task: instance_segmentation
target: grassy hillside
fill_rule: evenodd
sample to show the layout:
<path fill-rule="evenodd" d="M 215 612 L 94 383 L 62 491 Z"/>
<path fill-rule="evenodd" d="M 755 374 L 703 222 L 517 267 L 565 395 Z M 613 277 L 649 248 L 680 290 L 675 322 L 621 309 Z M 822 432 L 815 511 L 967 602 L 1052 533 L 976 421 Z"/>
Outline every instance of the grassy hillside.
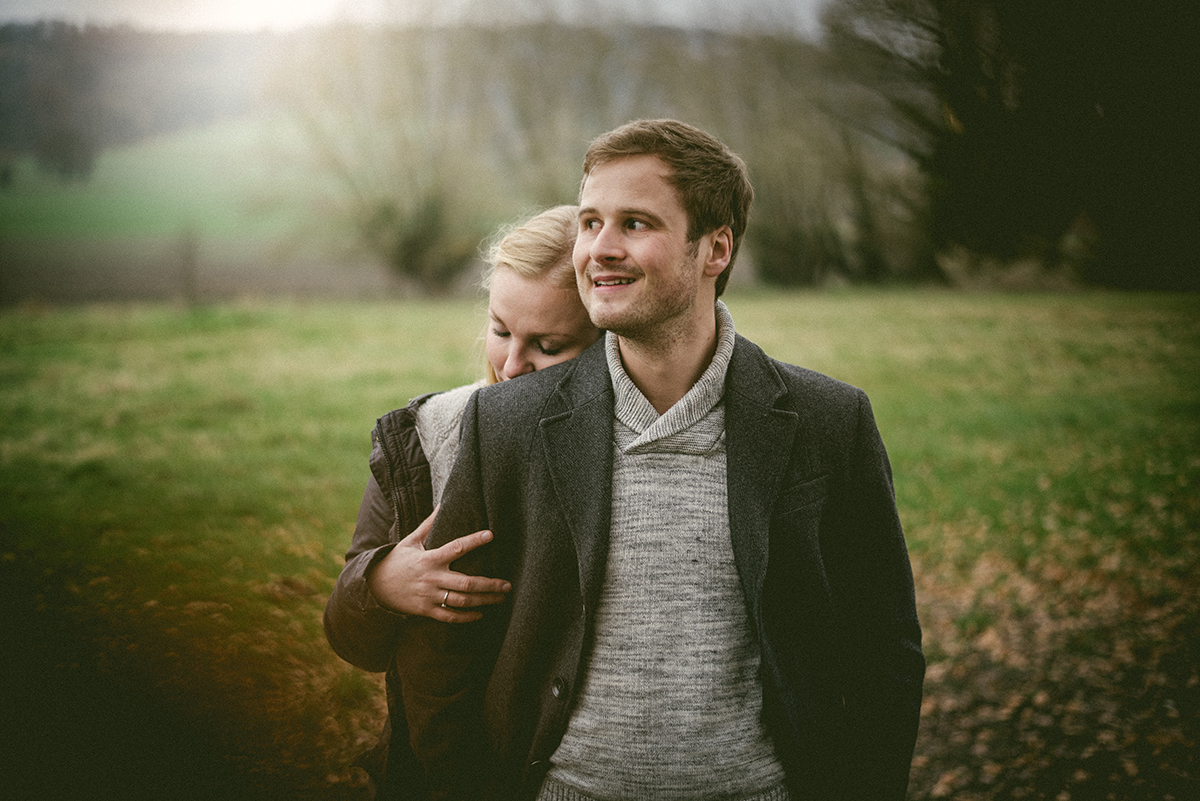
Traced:
<path fill-rule="evenodd" d="M 146 787 L 127 796 L 361 798 L 361 777 L 346 766 L 376 735 L 383 709 L 378 680 L 341 663 L 324 642 L 319 615 L 351 536 L 374 418 L 419 393 L 469 381 L 476 335 L 482 322 L 477 301 L 422 304 L 227 304 L 190 312 L 163 306 L 0 311 L 0 568 L 9 676 L 4 703 L 22 722 L 2 745 L 23 757 L 17 784 L 78 798 L 83 787 Z M 818 369 L 867 389 L 892 458 L 900 509 L 911 548 L 930 667 L 911 798 L 1063 797 L 1184 798 L 1197 787 L 1200 689 L 1200 299 L 1165 295 L 966 296 L 946 293 L 888 292 L 871 294 L 736 295 L 728 300 L 739 329 L 775 356 Z M 72 771 L 50 769 L 65 737 L 76 753 Z"/>
<path fill-rule="evenodd" d="M 53 240 L 106 238 L 125 239 L 171 237 L 190 227 L 203 237 L 240 239 L 279 235 L 296 222 L 296 208 L 287 204 L 290 195 L 270 149 L 272 128 L 282 123 L 261 117 L 246 117 L 149 139 L 132 146 L 102 152 L 90 180 L 66 182 L 38 170 L 31 158 L 19 161 L 13 185 L 0 195 L 0 238 Z"/>
<path fill-rule="evenodd" d="M 30 159 L 20 160 L 13 184 L 0 197 L 0 304 L 172 299 L 194 295 L 207 299 L 250 295 L 354 297 L 388 290 L 387 276 L 381 267 L 352 253 L 348 232 L 334 228 L 335 218 L 320 210 L 327 199 L 322 183 L 296 165 L 294 131 L 278 117 L 253 116 L 150 139 L 135 145 L 102 153 L 89 181 L 65 183 L 40 171 Z"/>

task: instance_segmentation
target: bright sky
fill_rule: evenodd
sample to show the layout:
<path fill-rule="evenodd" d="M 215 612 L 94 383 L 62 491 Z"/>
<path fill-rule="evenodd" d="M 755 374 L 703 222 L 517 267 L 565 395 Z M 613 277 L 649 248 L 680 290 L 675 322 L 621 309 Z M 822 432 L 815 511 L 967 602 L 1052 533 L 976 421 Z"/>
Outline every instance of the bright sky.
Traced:
<path fill-rule="evenodd" d="M 470 4 L 470 0 L 0 0 L 0 22 L 54 19 L 77 23 L 113 24 L 126 23 L 148 28 L 182 30 L 216 29 L 255 30 L 266 28 L 281 30 L 340 19 L 372 20 L 385 16 L 396 19 L 426 16 L 433 10 L 442 17 Z M 813 25 L 817 8 L 828 0 L 633 0 L 629 2 L 606 0 L 605 9 L 651 18 L 656 22 L 671 24 L 695 24 L 747 9 L 775 6 L 784 7 L 798 16 L 805 27 Z M 573 7 L 578 15 L 588 5 L 570 0 L 542 0 L 561 7 Z"/>
<path fill-rule="evenodd" d="M 347 3 L 342 0 L 0 0 L 0 19 L 26 21 L 41 19 L 53 19 L 79 23 L 111 24 L 128 23 L 144 27 L 179 30 L 216 29 L 254 30 L 264 28 L 286 29 L 333 20 L 342 8 L 376 3 Z"/>

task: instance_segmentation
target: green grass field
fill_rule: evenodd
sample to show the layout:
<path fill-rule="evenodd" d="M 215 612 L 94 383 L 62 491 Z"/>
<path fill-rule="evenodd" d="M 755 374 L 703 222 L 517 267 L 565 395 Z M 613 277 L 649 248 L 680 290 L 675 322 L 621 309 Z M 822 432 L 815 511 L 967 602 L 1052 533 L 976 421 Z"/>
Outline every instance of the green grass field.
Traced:
<path fill-rule="evenodd" d="M 193 310 L 161 305 L 0 311 L 0 568 L 16 681 L 5 691 L 16 697 L 98 684 L 116 697 L 151 706 L 206 742 L 207 753 L 254 797 L 358 798 L 364 790 L 348 763 L 377 734 L 383 706 L 378 680 L 341 663 L 325 645 L 319 617 L 353 530 L 374 418 L 419 394 L 472 380 L 481 303 L 459 300 L 423 303 L 241 303 Z M 913 557 L 930 668 L 911 798 L 1067 797 L 1184 798 L 1196 785 L 1200 703 L 1200 297 L 1175 295 L 983 295 L 898 291 L 854 294 L 739 294 L 727 299 L 739 329 L 776 357 L 821 370 L 867 390 L 893 461 L 899 505 Z M 103 750 L 87 776 L 93 785 L 125 762 Z M 91 734 L 108 732 L 103 718 L 88 723 L 86 712 L 64 716 Z M 39 739 L 22 738 L 30 760 L 38 766 Z M 161 763 L 174 764 L 166 737 Z"/>

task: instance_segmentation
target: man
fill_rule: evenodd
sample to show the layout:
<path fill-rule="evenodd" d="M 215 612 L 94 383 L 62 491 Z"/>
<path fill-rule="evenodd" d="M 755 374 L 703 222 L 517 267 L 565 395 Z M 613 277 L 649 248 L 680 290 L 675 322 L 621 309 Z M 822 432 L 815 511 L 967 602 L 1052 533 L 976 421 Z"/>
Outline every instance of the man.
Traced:
<path fill-rule="evenodd" d="M 714 138 L 678 121 L 633 122 L 595 140 L 585 157 L 575 264 L 579 290 L 593 322 L 610 333 L 574 361 L 477 393 L 464 415 L 460 451 L 429 546 L 487 527 L 495 540 L 462 560 L 459 568 L 511 580 L 511 601 L 465 627 L 416 620 L 399 655 L 414 751 L 424 763 L 434 797 L 561 799 L 902 799 L 915 739 L 924 666 L 909 563 L 895 506 L 888 460 L 864 393 L 819 374 L 775 361 L 737 335 L 720 297 L 745 230 L 752 192 L 743 163 Z"/>

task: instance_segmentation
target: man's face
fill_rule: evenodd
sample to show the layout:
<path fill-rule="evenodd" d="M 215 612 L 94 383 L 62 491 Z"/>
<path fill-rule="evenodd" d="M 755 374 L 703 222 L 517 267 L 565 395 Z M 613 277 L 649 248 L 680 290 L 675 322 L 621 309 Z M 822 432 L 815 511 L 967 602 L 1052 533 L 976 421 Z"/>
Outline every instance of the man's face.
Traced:
<path fill-rule="evenodd" d="M 715 296 L 713 281 L 707 281 L 703 255 L 710 236 L 702 237 L 698 248 L 687 241 L 688 219 L 673 187 L 668 182 L 669 168 L 656 156 L 640 155 L 616 159 L 593 168 L 584 181 L 579 212 L 580 227 L 572 256 L 580 295 L 594 325 L 631 339 L 653 339 L 690 325 L 695 314 L 711 314 Z"/>

